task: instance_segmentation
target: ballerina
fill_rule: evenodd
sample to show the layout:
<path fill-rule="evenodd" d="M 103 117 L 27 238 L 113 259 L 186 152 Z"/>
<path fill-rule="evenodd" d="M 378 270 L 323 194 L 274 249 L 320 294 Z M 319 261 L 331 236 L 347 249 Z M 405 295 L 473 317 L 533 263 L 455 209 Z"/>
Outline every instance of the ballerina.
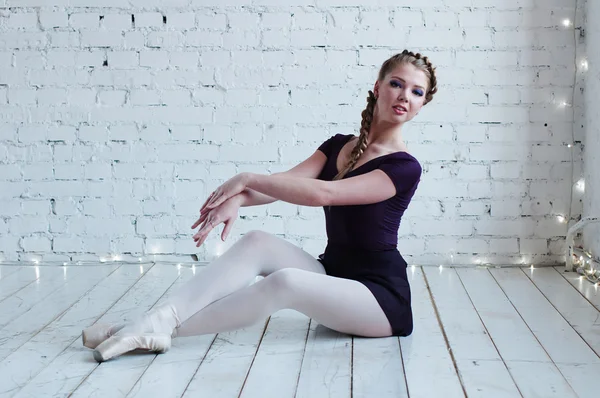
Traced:
<path fill-rule="evenodd" d="M 402 138 L 402 125 L 414 118 L 423 106 L 430 102 L 437 89 L 435 70 L 427 57 L 406 50 L 391 57 L 382 64 L 373 91 L 369 91 L 366 108 L 362 113 L 360 136 L 337 134 L 328 139 L 307 159 L 287 172 L 264 175 L 249 173 L 238 174 L 216 189 L 204 203 L 192 228 L 201 227 L 193 237 L 197 247 L 203 243 L 212 229 L 221 223 L 225 224 L 221 238 L 226 239 L 242 206 L 260 205 L 280 200 L 304 206 L 320 206 L 324 208 L 328 240 L 326 249 L 317 259 L 292 243 L 264 231 L 252 231 L 244 235 L 228 250 L 181 287 L 163 304 L 129 323 L 114 325 L 95 325 L 82 332 L 84 346 L 94 349 L 94 358 L 100 363 L 138 348 L 160 354 L 170 349 L 172 338 L 230 331 L 249 326 L 284 308 L 297 310 L 325 326 L 342 333 L 366 337 L 407 336 L 413 331 L 410 288 L 406 272 L 406 263 L 397 248 L 400 221 L 417 188 L 422 171 L 419 161 L 409 154 Z M 265 277 L 252 284 L 258 275 Z"/>

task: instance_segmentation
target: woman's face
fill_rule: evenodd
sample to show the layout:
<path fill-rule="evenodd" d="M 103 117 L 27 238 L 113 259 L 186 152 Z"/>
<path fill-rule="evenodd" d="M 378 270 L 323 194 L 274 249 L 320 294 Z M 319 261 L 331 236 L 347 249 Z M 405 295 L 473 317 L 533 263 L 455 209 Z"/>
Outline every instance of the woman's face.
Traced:
<path fill-rule="evenodd" d="M 423 106 L 428 83 L 427 75 L 410 63 L 404 63 L 393 70 L 386 76 L 382 82 L 378 81 L 375 84 L 374 91 L 377 101 L 375 111 L 379 121 L 387 121 L 394 124 L 403 123 L 412 120 Z"/>

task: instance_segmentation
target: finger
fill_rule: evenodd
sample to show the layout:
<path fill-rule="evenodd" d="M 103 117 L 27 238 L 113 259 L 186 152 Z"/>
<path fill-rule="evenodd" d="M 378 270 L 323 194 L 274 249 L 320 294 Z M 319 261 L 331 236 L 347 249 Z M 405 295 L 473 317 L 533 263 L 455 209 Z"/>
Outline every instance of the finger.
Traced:
<path fill-rule="evenodd" d="M 202 211 L 210 201 L 213 196 L 214 196 L 215 192 L 213 191 L 206 200 L 202 206 L 200 211 L 202 212 Z"/>
<path fill-rule="evenodd" d="M 234 221 L 235 220 L 231 220 L 227 222 L 225 222 L 225 226 L 221 235 L 222 241 L 225 241 L 229 233 L 232 228 Z"/>
<path fill-rule="evenodd" d="M 203 223 L 206 219 L 206 218 L 209 214 L 210 213 L 206 213 L 198 219 L 194 225 L 193 228 L 197 228 L 195 227 Z M 194 235 L 194 239 L 196 236 L 200 231 L 199 231 Z"/>
<path fill-rule="evenodd" d="M 203 221 L 201 227 L 196 234 L 195 237 L 198 238 L 207 233 L 207 229 L 211 228 L 210 227 L 210 221 L 206 219 L 204 220 Z"/>
<path fill-rule="evenodd" d="M 205 240 L 210 232 L 217 223 L 213 220 L 206 220 L 201 230 L 198 234 L 197 247 L 201 245 Z"/>
<path fill-rule="evenodd" d="M 212 209 L 218 206 L 226 200 L 229 198 L 224 195 L 221 195 L 220 197 L 216 199 L 213 203 L 208 206 L 209 209 Z"/>

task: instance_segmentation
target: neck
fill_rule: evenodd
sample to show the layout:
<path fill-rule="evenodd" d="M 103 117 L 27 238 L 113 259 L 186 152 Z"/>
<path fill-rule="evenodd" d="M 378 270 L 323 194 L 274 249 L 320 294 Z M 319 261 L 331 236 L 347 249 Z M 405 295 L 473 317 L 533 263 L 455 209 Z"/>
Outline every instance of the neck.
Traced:
<path fill-rule="evenodd" d="M 377 120 L 375 117 L 371 125 L 368 138 L 369 146 L 374 145 L 378 147 L 395 149 L 393 148 L 402 148 L 405 146 L 403 141 L 402 132 L 402 128 L 403 124 L 392 124 L 388 122 Z"/>

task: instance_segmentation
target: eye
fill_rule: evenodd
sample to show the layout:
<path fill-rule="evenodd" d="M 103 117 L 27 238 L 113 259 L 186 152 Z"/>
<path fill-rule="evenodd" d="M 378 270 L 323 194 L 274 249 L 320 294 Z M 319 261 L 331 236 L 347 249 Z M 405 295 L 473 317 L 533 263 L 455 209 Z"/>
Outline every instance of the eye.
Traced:
<path fill-rule="evenodd" d="M 390 83 L 391 86 L 394 87 L 401 87 L 402 85 L 402 83 L 398 81 L 394 80 L 391 80 Z M 420 90 L 416 90 L 412 92 L 418 96 L 422 96 L 424 95 L 422 91 Z"/>

